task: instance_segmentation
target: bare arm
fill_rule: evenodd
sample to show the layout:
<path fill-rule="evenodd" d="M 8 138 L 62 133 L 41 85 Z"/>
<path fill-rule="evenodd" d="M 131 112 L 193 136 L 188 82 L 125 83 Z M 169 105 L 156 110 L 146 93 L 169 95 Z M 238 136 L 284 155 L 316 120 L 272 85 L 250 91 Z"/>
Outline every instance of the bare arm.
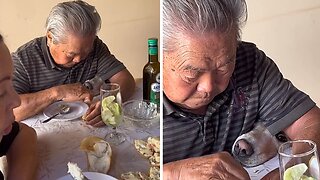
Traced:
<path fill-rule="evenodd" d="M 37 155 L 37 136 L 35 131 L 31 128 L 26 125 L 21 123 L 20 125 L 20 130 L 18 134 L 14 140 L 7 154 L 8 168 L 8 173 L 7 180 L 13 180 L 18 179 L 20 180 L 37 179 L 38 156 Z"/>
<path fill-rule="evenodd" d="M 67 101 L 76 101 L 81 100 L 86 102 L 90 102 L 92 100 L 92 96 L 89 91 L 83 86 L 79 83 L 74 83 L 76 84 L 69 84 L 65 85 L 57 86 L 44 90 L 34 93 L 24 94 L 20 94 L 21 101 L 21 105 L 13 110 L 16 118 L 16 121 L 20 121 L 32 116 L 40 112 L 45 108 L 52 103 L 56 101 L 62 100 Z"/>
<path fill-rule="evenodd" d="M 314 141 L 317 145 L 319 152 L 320 142 L 320 130 L 319 132 L 320 126 L 320 109 L 316 106 L 310 110 L 296 121 L 283 131 L 285 132 L 285 133 L 291 140 L 306 139 Z M 273 171 L 264 177 L 264 180 L 271 179 L 279 179 L 279 172 L 277 168 L 275 171 Z"/>
<path fill-rule="evenodd" d="M 111 82 L 118 83 L 120 86 L 122 97 L 122 101 L 124 102 L 130 98 L 133 94 L 135 89 L 135 82 L 133 77 L 130 72 L 126 69 L 123 70 L 114 75 L 109 79 L 110 81 Z"/>
<path fill-rule="evenodd" d="M 163 180 L 173 180 L 196 179 L 214 179 L 221 180 L 225 179 L 242 180 L 240 179 L 246 180 L 250 179 L 248 174 L 244 168 L 239 164 L 241 163 L 236 162 L 230 154 L 225 152 L 220 152 L 222 153 L 217 153 L 210 155 L 186 159 L 165 164 L 163 168 Z"/>
<path fill-rule="evenodd" d="M 320 126 L 320 109 L 316 106 L 310 110 L 305 114 L 286 129 L 284 131 L 288 137 L 292 140 L 303 139 L 308 139 L 314 141 L 317 145 L 320 145 L 320 130 L 319 132 Z"/>

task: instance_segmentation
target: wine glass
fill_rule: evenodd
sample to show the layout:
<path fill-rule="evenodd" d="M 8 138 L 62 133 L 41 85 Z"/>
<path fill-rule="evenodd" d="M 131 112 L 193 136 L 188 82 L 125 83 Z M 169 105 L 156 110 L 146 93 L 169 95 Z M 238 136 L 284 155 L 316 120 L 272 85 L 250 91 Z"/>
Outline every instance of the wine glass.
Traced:
<path fill-rule="evenodd" d="M 101 105 L 101 117 L 103 122 L 109 126 L 112 127 L 113 131 L 107 134 L 105 138 L 106 140 L 107 141 L 115 145 L 121 144 L 126 139 L 124 134 L 120 132 L 117 131 L 117 127 L 119 126 L 122 121 L 123 117 L 122 116 L 122 106 L 120 88 L 119 84 L 113 83 L 103 83 L 100 89 Z"/>
<path fill-rule="evenodd" d="M 319 160 L 318 155 L 317 148 L 316 144 L 312 141 L 308 140 L 296 140 L 290 141 L 281 144 L 278 150 L 279 155 L 280 171 L 280 180 L 301 179 L 309 179 L 311 180 L 320 179 L 319 174 Z"/>

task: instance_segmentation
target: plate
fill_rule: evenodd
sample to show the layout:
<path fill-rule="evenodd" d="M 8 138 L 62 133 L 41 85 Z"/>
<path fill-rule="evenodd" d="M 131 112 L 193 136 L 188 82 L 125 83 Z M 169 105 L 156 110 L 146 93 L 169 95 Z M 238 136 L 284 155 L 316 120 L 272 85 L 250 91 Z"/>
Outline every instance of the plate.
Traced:
<path fill-rule="evenodd" d="M 71 102 L 58 101 L 48 106 L 43 112 L 44 115 L 48 118 L 54 115 L 59 112 L 59 106 L 63 104 L 70 106 L 70 109 L 68 113 L 64 114 L 57 115 L 53 120 L 65 120 L 63 121 L 73 120 L 83 116 L 86 112 L 88 109 L 88 105 L 81 101 Z"/>
<path fill-rule="evenodd" d="M 82 173 L 89 179 L 96 180 L 117 180 L 117 179 L 111 176 L 104 174 L 96 172 L 86 172 Z M 74 180 L 70 174 L 65 176 L 64 176 L 57 179 L 58 180 Z"/>

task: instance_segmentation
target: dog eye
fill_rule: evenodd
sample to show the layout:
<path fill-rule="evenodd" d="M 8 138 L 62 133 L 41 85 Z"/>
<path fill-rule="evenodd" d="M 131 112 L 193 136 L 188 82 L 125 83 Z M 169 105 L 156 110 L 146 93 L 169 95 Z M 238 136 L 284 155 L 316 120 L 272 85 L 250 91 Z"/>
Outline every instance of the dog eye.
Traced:
<path fill-rule="evenodd" d="M 287 142 L 288 140 L 288 139 L 284 133 L 283 132 L 279 132 L 279 133 L 275 135 L 276 139 L 281 142 Z"/>

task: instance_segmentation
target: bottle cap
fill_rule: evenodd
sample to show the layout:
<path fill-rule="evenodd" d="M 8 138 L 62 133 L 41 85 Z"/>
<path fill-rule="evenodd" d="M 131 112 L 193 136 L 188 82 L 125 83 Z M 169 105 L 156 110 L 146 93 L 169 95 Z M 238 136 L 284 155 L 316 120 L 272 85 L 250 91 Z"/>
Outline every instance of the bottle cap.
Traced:
<path fill-rule="evenodd" d="M 148 41 L 148 45 L 151 46 L 157 46 L 157 43 L 158 39 L 156 38 L 149 38 Z"/>

